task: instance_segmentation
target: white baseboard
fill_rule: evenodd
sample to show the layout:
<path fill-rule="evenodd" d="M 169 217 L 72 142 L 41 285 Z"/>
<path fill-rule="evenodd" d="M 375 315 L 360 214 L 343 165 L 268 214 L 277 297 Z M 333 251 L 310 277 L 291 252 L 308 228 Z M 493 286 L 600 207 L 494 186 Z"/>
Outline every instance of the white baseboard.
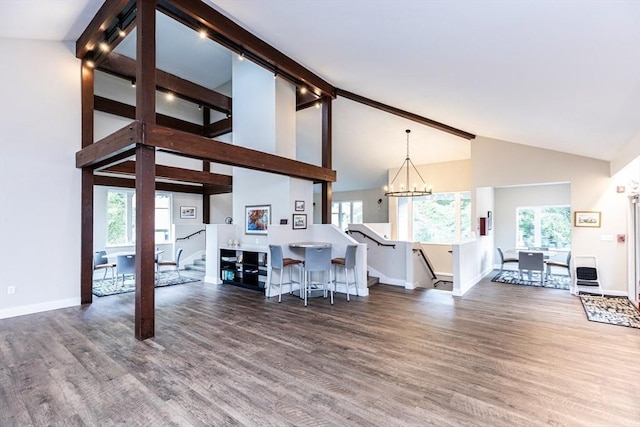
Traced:
<path fill-rule="evenodd" d="M 77 306 L 81 304 L 81 299 L 79 298 L 72 298 L 47 302 L 45 303 L 26 305 L 4 309 L 0 309 L 0 319 L 8 318 L 38 313 L 52 310 Z"/>

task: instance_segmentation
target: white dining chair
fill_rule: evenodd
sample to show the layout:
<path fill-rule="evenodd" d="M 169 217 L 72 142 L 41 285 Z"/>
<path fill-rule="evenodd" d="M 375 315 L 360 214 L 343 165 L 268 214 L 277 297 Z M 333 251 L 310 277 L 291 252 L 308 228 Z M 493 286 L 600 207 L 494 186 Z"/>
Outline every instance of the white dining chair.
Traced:
<path fill-rule="evenodd" d="M 270 269 L 269 282 L 269 289 L 266 295 L 270 295 L 272 286 L 277 285 L 279 289 L 278 296 L 278 302 L 281 302 L 283 284 L 284 285 L 288 284 L 290 293 L 293 291 L 293 287 L 292 270 L 294 266 L 298 266 L 299 272 L 299 279 L 298 283 L 301 294 L 301 296 L 303 291 L 302 287 L 303 281 L 302 275 L 303 267 L 303 261 L 298 259 L 286 258 L 283 255 L 282 247 L 278 245 L 269 245 L 270 253 L 270 261 L 269 265 Z M 273 283 L 274 270 L 278 270 L 279 283 Z M 289 282 L 284 282 L 283 279 L 286 269 L 289 273 Z"/>
<path fill-rule="evenodd" d="M 317 248 L 306 247 L 305 249 L 304 272 L 304 305 L 307 306 L 309 292 L 317 285 L 321 285 L 325 299 L 327 295 L 327 291 L 329 291 L 331 304 L 333 304 L 333 289 L 331 286 L 331 269 L 332 265 L 331 258 L 331 247 Z M 314 273 L 322 279 L 314 281 L 312 281 Z"/>
<path fill-rule="evenodd" d="M 359 296 L 358 291 L 357 283 L 356 260 L 357 245 L 347 245 L 345 252 L 345 257 L 332 258 L 332 264 L 334 268 L 334 288 L 336 288 L 338 283 L 338 268 L 343 268 L 345 282 L 339 282 L 345 284 L 346 299 L 350 302 L 350 295 L 349 288 L 351 283 L 349 280 L 349 272 L 352 271 L 353 281 L 352 283 L 355 288 L 356 296 Z"/>

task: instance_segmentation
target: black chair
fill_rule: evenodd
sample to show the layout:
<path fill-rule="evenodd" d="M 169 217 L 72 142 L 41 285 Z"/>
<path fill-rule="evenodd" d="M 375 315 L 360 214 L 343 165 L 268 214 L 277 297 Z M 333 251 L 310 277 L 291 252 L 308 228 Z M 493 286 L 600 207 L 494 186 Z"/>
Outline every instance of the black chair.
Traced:
<path fill-rule="evenodd" d="M 504 265 L 507 264 L 518 264 L 519 260 L 517 258 L 513 258 L 509 257 L 510 258 L 505 258 L 504 254 L 501 248 L 499 247 L 498 246 L 497 251 L 498 251 L 500 264 L 501 264 L 500 271 L 501 273 L 504 269 Z"/>
<path fill-rule="evenodd" d="M 178 248 L 175 255 L 175 260 L 162 260 L 158 259 L 156 262 L 157 268 L 158 273 L 161 273 L 160 268 L 169 266 L 170 267 L 174 267 L 174 271 L 177 272 L 179 278 L 180 277 L 180 273 L 179 266 L 181 255 L 183 251 L 183 248 Z"/>
<path fill-rule="evenodd" d="M 115 273 L 116 263 L 107 262 L 106 251 L 98 251 L 94 253 L 93 260 L 93 269 L 96 270 L 104 269 L 104 274 L 103 279 L 105 281 L 108 270 L 111 270 L 112 281 L 113 279 L 115 282 Z"/>
<path fill-rule="evenodd" d="M 576 256 L 574 261 L 575 265 L 574 290 L 577 296 L 580 292 L 580 286 L 589 289 L 586 293 L 592 293 L 592 289 L 596 288 L 601 295 L 604 296 L 603 290 L 599 278 L 599 274 L 597 264 L 597 258 L 594 256 Z"/>

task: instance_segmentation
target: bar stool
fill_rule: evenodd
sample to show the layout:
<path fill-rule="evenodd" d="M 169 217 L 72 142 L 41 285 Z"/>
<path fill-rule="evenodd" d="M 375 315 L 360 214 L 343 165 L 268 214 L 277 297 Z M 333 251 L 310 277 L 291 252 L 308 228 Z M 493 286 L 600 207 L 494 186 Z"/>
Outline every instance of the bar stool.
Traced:
<path fill-rule="evenodd" d="M 331 304 L 333 304 L 333 288 L 331 288 L 331 269 L 332 265 L 331 260 L 331 247 L 317 248 L 306 247 L 305 251 L 304 272 L 305 270 L 304 284 L 304 305 L 307 306 L 308 294 L 313 284 L 312 277 L 312 273 L 316 272 L 322 274 L 322 280 L 315 283 L 322 284 L 325 299 L 327 295 L 327 289 L 329 287 Z"/>
<path fill-rule="evenodd" d="M 301 289 L 302 287 L 302 267 L 303 261 L 301 260 L 283 257 L 283 252 L 281 246 L 277 245 L 269 245 L 270 253 L 270 260 L 271 274 L 269 284 L 270 288 L 273 284 L 273 270 L 279 270 L 279 276 L 280 280 L 278 285 L 279 287 L 279 297 L 278 302 L 281 302 L 282 290 L 282 286 L 289 283 L 290 289 L 290 294 L 292 291 L 293 284 L 291 268 L 295 265 L 299 265 L 299 283 Z M 283 282 L 284 270 L 288 267 L 289 274 L 289 282 Z"/>
<path fill-rule="evenodd" d="M 333 258 L 331 261 L 334 268 L 334 286 L 338 284 L 337 275 L 337 267 L 343 267 L 345 277 L 346 295 L 347 301 L 350 301 L 350 297 L 349 288 L 350 284 L 349 279 L 349 270 L 353 271 L 353 282 L 356 291 L 356 295 L 359 296 L 357 284 L 356 261 L 356 257 L 357 245 L 347 245 L 344 258 Z"/>

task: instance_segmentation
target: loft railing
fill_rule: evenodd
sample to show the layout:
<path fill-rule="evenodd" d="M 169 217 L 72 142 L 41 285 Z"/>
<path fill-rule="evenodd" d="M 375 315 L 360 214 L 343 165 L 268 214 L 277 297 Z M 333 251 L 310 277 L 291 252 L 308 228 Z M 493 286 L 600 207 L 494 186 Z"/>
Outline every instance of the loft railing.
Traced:
<path fill-rule="evenodd" d="M 371 240 L 376 243 L 379 246 L 391 247 L 395 249 L 396 245 L 395 244 L 385 243 L 381 242 L 365 233 L 359 230 L 346 230 L 346 234 L 358 233 L 362 235 L 364 237 Z"/>
<path fill-rule="evenodd" d="M 176 241 L 182 240 L 186 240 L 189 239 L 194 236 L 206 231 L 207 230 L 203 229 L 186 236 L 187 237 L 176 238 Z"/>

